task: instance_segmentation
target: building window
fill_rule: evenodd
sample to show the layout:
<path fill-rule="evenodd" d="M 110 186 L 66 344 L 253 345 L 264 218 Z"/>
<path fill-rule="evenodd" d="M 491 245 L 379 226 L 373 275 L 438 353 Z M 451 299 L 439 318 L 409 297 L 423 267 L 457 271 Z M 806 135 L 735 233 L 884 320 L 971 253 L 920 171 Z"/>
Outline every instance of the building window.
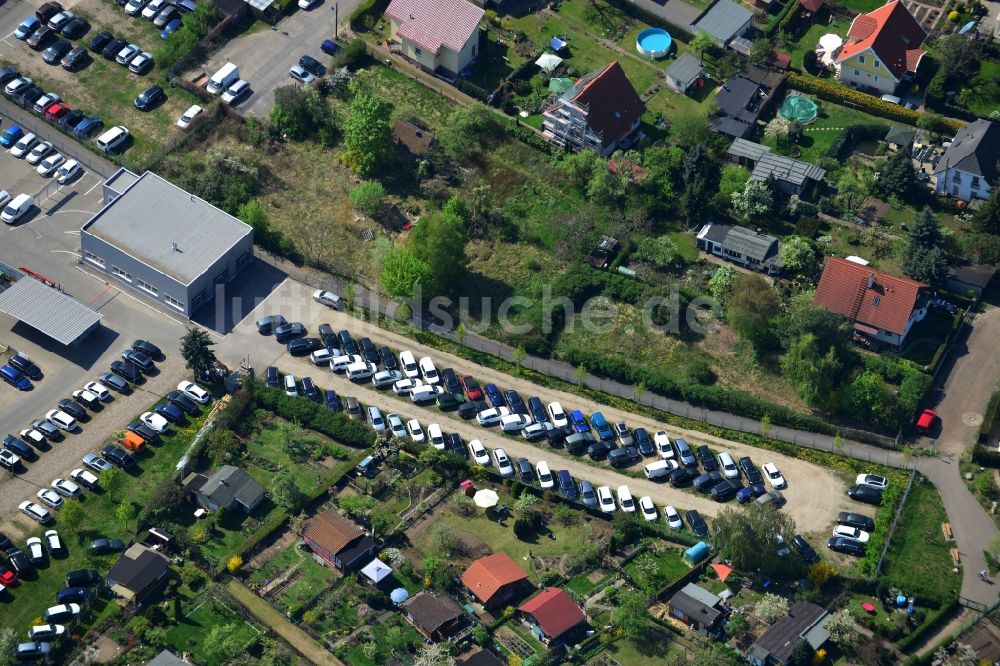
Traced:
<path fill-rule="evenodd" d="M 184 312 L 184 307 L 182 303 L 178 300 L 169 296 L 164 295 L 164 300 L 168 304 L 182 312 Z"/>
<path fill-rule="evenodd" d="M 88 251 L 84 253 L 85 258 L 92 263 L 102 268 L 106 268 L 106 264 L 104 260 L 100 257 Z"/>
<path fill-rule="evenodd" d="M 136 279 L 137 287 L 149 293 L 154 296 L 158 296 L 158 289 L 150 284 L 140 279 Z"/>
<path fill-rule="evenodd" d="M 880 68 L 880 62 L 877 58 L 874 62 L 874 66 L 876 69 Z"/>
<path fill-rule="evenodd" d="M 860 74 L 860 70 L 856 69 L 854 71 L 854 75 L 857 76 L 861 75 Z"/>
<path fill-rule="evenodd" d="M 960 172 L 956 170 L 953 174 L 953 182 L 958 183 L 961 181 L 961 176 Z"/>
<path fill-rule="evenodd" d="M 116 266 L 112 265 L 112 273 L 117 277 L 128 282 L 132 283 L 132 275 Z"/>
<path fill-rule="evenodd" d="M 980 185 L 980 178 L 977 176 L 973 176 L 972 179 L 972 183 L 971 185 L 972 189 L 979 189 Z"/>
<path fill-rule="evenodd" d="M 879 80 L 879 76 L 877 75 L 874 76 L 874 81 L 877 83 Z"/>
<path fill-rule="evenodd" d="M 414 52 L 417 57 L 421 57 L 423 54 L 422 50 L 419 48 L 415 48 Z"/>
<path fill-rule="evenodd" d="M 866 60 L 864 55 L 860 55 L 858 59 L 860 64 L 865 64 Z"/>

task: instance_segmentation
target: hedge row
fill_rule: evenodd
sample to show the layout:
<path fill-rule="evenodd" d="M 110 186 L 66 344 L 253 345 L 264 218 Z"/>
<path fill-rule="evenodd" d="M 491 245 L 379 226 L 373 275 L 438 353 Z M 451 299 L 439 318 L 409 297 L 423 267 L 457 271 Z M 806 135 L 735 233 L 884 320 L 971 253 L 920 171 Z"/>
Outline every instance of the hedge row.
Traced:
<path fill-rule="evenodd" d="M 778 30 L 784 19 L 791 13 L 793 9 L 799 5 L 799 0 L 787 0 L 781 11 L 770 20 L 763 30 L 763 34 L 767 37 L 772 37 Z"/>
<path fill-rule="evenodd" d="M 983 420 L 978 431 L 977 441 L 984 444 L 992 430 L 997 418 L 1000 413 L 1000 386 L 999 384 L 990 399 L 983 415 Z"/>
<path fill-rule="evenodd" d="M 794 72 L 788 72 L 788 83 L 792 88 L 815 95 L 828 101 L 839 104 L 849 103 L 870 114 L 915 126 L 922 113 L 894 104 L 839 83 L 800 75 Z M 941 122 L 954 132 L 966 124 L 956 119 L 944 118 Z"/>
<path fill-rule="evenodd" d="M 364 18 L 369 15 L 376 21 L 383 15 L 389 4 L 389 0 L 364 0 L 351 14 L 349 18 L 350 28 L 356 32 L 367 32 L 367 28 L 364 24 Z"/>
<path fill-rule="evenodd" d="M 374 443 L 374 434 L 361 422 L 350 419 L 345 413 L 331 411 L 321 404 L 295 397 L 285 395 L 283 391 L 271 388 L 259 383 L 253 386 L 253 403 L 257 406 L 266 409 L 287 420 L 297 422 L 303 427 L 316 431 L 327 436 L 344 445 L 359 449 L 366 449 Z"/>
<path fill-rule="evenodd" d="M 926 621 L 912 632 L 900 640 L 897 644 L 898 649 L 903 652 L 907 652 L 911 649 L 917 648 L 928 637 L 938 630 L 949 619 L 951 615 L 959 606 L 958 599 L 953 599 L 947 604 L 936 610 L 929 612 Z"/>

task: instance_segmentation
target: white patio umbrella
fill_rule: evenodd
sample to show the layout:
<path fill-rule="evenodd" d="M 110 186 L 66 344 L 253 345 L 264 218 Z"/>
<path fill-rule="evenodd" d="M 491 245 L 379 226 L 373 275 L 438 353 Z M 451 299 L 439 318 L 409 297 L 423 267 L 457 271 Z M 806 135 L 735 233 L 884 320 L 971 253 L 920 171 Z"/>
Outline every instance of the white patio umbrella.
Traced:
<path fill-rule="evenodd" d="M 829 33 L 822 36 L 819 40 L 819 44 L 827 53 L 832 54 L 843 45 L 844 41 L 840 36 L 833 33 Z"/>
<path fill-rule="evenodd" d="M 482 508 L 490 508 L 496 506 L 499 500 L 499 496 L 495 491 L 487 489 L 476 491 L 473 498 L 476 505 Z"/>

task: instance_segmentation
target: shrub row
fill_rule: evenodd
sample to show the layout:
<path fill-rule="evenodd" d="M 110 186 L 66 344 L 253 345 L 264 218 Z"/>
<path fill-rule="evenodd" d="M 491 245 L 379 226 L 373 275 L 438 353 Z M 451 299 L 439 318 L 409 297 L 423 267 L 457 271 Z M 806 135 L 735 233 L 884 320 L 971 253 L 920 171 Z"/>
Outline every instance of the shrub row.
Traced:
<path fill-rule="evenodd" d="M 516 117 L 510 122 L 500 124 L 510 137 L 547 154 L 552 153 L 552 145 L 547 142 L 536 132 L 532 128 L 522 125 Z"/>
<path fill-rule="evenodd" d="M 319 432 L 344 445 L 359 449 L 365 449 L 371 446 L 374 440 L 373 433 L 361 422 L 352 420 L 344 412 L 332 412 L 323 405 L 297 397 L 286 396 L 282 391 L 258 383 L 252 387 L 254 404 L 270 411 L 287 420 L 296 422 L 305 428 Z"/>
<path fill-rule="evenodd" d="M 791 87 L 817 96 L 828 101 L 839 104 L 850 103 L 873 115 L 915 126 L 922 113 L 880 99 L 839 83 L 800 75 L 794 72 L 789 72 L 787 81 Z M 941 122 L 954 132 L 964 126 L 964 122 L 945 117 Z"/>
<path fill-rule="evenodd" d="M 371 17 L 371 21 L 376 22 L 383 15 L 389 4 L 389 0 L 365 0 L 350 14 L 349 21 L 351 29 L 356 32 L 368 32 L 369 26 L 365 25 L 365 17 Z"/>
<path fill-rule="evenodd" d="M 977 441 L 981 443 L 985 442 L 992 430 L 997 418 L 1000 413 L 1000 386 L 999 384 L 990 399 L 983 415 L 983 419 L 978 432 Z"/>
<path fill-rule="evenodd" d="M 763 34 L 767 37 L 772 37 L 778 30 L 784 20 L 799 4 L 799 0 L 787 0 L 781 11 L 777 15 L 773 16 L 763 30 Z"/>
<path fill-rule="evenodd" d="M 914 648 L 918 647 L 923 640 L 934 633 L 949 619 L 951 615 L 959 606 L 957 599 L 953 599 L 948 603 L 937 609 L 930 612 L 926 621 L 912 632 L 900 640 L 897 644 L 898 649 L 903 652 L 907 652 Z"/>
<path fill-rule="evenodd" d="M 460 78 L 453 83 L 457 89 L 478 101 L 484 101 L 488 95 L 488 92 L 480 86 L 466 79 Z"/>
<path fill-rule="evenodd" d="M 878 572 L 883 550 L 889 538 L 889 531 L 897 511 L 901 511 L 900 500 L 904 491 L 903 483 L 895 479 L 883 493 L 882 504 L 875 518 L 875 529 L 871 534 L 867 545 L 865 557 L 859 562 L 859 570 L 862 575 L 868 577 L 875 576 Z"/>

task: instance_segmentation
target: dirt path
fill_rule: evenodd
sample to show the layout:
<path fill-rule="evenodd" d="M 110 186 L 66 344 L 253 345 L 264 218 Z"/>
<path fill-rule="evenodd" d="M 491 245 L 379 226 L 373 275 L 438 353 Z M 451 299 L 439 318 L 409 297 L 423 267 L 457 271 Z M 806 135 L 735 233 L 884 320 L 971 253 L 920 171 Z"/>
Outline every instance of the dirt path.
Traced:
<path fill-rule="evenodd" d="M 306 633 L 292 624 L 272 607 L 260 599 L 238 581 L 232 580 L 227 585 L 228 592 L 258 619 L 279 635 L 312 664 L 336 666 L 343 666 L 343 663 L 319 645 Z"/>

